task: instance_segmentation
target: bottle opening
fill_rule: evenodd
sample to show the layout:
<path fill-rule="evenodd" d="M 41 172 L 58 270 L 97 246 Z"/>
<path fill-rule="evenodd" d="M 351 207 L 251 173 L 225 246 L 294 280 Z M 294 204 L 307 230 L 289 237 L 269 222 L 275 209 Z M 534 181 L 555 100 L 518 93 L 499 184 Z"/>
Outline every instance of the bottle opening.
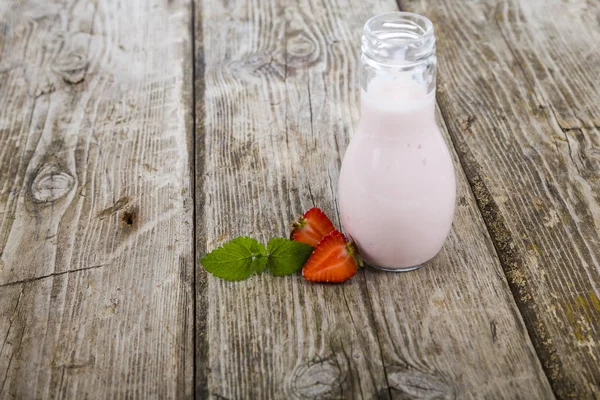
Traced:
<path fill-rule="evenodd" d="M 433 23 L 425 17 L 418 14 L 405 12 L 391 12 L 378 15 L 368 20 L 364 26 L 362 41 L 362 53 L 374 62 L 385 64 L 407 64 L 418 63 L 435 54 L 435 39 Z"/>

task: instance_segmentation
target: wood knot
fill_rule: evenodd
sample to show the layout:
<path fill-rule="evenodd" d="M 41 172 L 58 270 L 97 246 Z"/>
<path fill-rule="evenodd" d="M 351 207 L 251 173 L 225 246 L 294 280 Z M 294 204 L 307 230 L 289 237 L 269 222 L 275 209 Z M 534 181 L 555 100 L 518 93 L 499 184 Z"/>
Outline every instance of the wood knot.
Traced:
<path fill-rule="evenodd" d="M 310 66 L 319 60 L 321 54 L 320 47 L 317 41 L 312 39 L 305 31 L 288 32 L 288 36 L 286 50 L 286 63 L 289 67 L 296 68 Z"/>
<path fill-rule="evenodd" d="M 100 211 L 97 215 L 98 218 L 102 219 L 130 206 L 133 201 L 133 198 L 129 196 L 123 196 L 116 201 L 113 205 Z"/>
<path fill-rule="evenodd" d="M 600 160 L 600 148 L 596 147 L 593 147 L 589 149 L 588 154 L 589 156 L 598 160 Z"/>
<path fill-rule="evenodd" d="M 124 228 L 123 232 L 129 233 L 134 231 L 138 227 L 140 215 L 139 213 L 139 209 L 138 205 L 134 204 L 130 204 L 122 209 L 119 213 L 119 218 L 123 228 Z"/>
<path fill-rule="evenodd" d="M 86 57 L 80 54 L 72 52 L 69 52 L 64 56 L 57 59 L 52 68 L 54 72 L 58 74 L 66 83 L 75 84 L 82 82 L 84 79 L 87 68 L 87 61 Z"/>
<path fill-rule="evenodd" d="M 133 225 L 136 219 L 136 210 L 124 210 L 122 214 L 121 218 L 124 223 L 129 226 Z"/>
<path fill-rule="evenodd" d="M 255 77 L 268 76 L 277 78 L 283 80 L 285 76 L 285 66 L 276 60 L 277 57 L 271 54 L 264 52 L 255 52 L 246 55 L 238 60 L 231 61 L 227 66 L 236 76 L 250 76 Z"/>
<path fill-rule="evenodd" d="M 387 368 L 388 374 L 388 381 L 389 387 L 393 390 L 401 393 L 403 398 L 440 400 L 451 399 L 455 398 L 453 387 L 447 384 L 445 378 L 427 372 L 423 372 L 412 368 L 392 366 Z"/>
<path fill-rule="evenodd" d="M 291 8 L 286 10 L 285 17 L 286 21 L 285 32 L 285 64 L 292 69 L 299 69 L 308 67 L 318 62 L 321 58 L 325 45 L 323 32 L 312 22 L 313 18 L 296 9 Z"/>
<path fill-rule="evenodd" d="M 301 366 L 295 371 L 292 382 L 291 388 L 294 396 L 301 399 L 332 399 L 341 397 L 341 389 L 342 383 L 345 379 L 345 371 L 341 370 L 339 365 L 335 360 L 327 359 L 321 359 Z"/>
<path fill-rule="evenodd" d="M 75 178 L 70 174 L 66 172 L 56 164 L 46 164 L 41 168 L 40 168 L 32 182 L 30 189 L 30 196 L 36 203 L 42 203 L 53 202 L 63 197 L 72 190 L 75 184 Z"/>

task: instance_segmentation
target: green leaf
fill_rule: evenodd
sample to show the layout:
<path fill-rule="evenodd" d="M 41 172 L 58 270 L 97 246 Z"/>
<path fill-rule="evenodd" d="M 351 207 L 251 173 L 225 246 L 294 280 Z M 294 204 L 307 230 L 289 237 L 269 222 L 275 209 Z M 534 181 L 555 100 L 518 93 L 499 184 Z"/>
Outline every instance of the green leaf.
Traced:
<path fill-rule="evenodd" d="M 262 257 L 255 258 L 254 261 L 254 265 L 255 271 L 258 275 L 262 274 L 265 270 L 267 266 L 268 258 L 267 256 L 260 256 Z"/>
<path fill-rule="evenodd" d="M 268 256 L 267 266 L 271 273 L 276 276 L 282 276 L 295 273 L 301 269 L 308 259 L 313 251 L 313 247 L 309 245 L 295 241 L 283 238 L 274 238 L 269 241 L 267 246 Z"/>
<path fill-rule="evenodd" d="M 201 263 L 207 271 L 217 277 L 228 280 L 237 281 L 245 279 L 254 273 L 262 273 L 266 267 L 267 261 L 266 251 L 263 245 L 254 239 L 247 237 L 238 237 L 226 243 L 222 246 L 205 255 L 202 259 Z"/>

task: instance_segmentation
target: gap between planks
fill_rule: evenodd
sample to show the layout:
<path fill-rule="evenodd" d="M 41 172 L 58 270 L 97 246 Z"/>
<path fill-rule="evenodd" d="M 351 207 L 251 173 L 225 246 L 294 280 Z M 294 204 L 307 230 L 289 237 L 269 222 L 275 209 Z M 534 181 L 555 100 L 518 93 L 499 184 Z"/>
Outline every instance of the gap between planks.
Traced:
<path fill-rule="evenodd" d="M 192 203 L 192 216 L 193 220 L 192 225 L 192 234 L 193 252 L 192 297 L 193 303 L 192 307 L 193 319 L 193 329 L 192 327 L 193 341 L 192 351 L 193 353 L 192 372 L 193 398 L 197 399 L 197 306 L 197 266 L 198 262 L 197 255 L 197 190 L 196 186 L 197 174 L 196 170 L 197 166 L 196 161 L 196 129 L 197 125 L 196 116 L 196 40 L 195 35 L 196 33 L 195 0 L 190 0 L 190 13 L 191 53 L 192 66 L 191 64 L 192 110 L 192 122 L 191 143 L 192 147 L 190 157 L 192 161 L 191 171 Z"/>
<path fill-rule="evenodd" d="M 208 353 L 209 345 L 207 331 L 208 303 L 207 291 L 208 283 L 207 273 L 201 265 L 199 256 L 206 251 L 205 237 L 199 234 L 198 227 L 198 220 L 204 220 L 204 208 L 205 196 L 198 196 L 199 191 L 203 186 L 204 174 L 202 170 L 204 166 L 204 144 L 205 76 L 204 46 L 201 40 L 197 40 L 196 34 L 202 39 L 203 31 L 202 8 L 201 4 L 196 4 L 196 0 L 190 0 L 192 17 L 192 75 L 193 99 L 192 103 L 193 115 L 192 141 L 193 147 L 193 202 L 194 206 L 193 239 L 193 253 L 194 263 L 193 286 L 194 310 L 193 349 L 194 355 L 193 370 L 193 397 L 201 399 L 209 398 L 208 381 L 209 366 Z"/>

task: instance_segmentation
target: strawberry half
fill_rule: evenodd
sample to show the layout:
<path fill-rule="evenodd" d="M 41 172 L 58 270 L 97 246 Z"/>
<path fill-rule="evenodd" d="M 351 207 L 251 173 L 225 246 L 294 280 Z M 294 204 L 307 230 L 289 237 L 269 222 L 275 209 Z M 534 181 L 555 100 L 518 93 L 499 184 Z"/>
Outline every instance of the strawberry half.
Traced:
<path fill-rule="evenodd" d="M 334 283 L 346 281 L 355 275 L 359 265 L 363 265 L 358 253 L 358 249 L 354 242 L 348 242 L 343 234 L 337 230 L 333 230 L 321 240 L 304 266 L 302 270 L 302 275 L 306 280 L 316 282 L 329 282 Z"/>
<path fill-rule="evenodd" d="M 323 211 L 318 208 L 311 208 L 302 215 L 293 225 L 293 229 L 291 235 L 291 239 L 316 247 L 320 240 L 326 235 L 335 229 L 332 223 Z"/>

